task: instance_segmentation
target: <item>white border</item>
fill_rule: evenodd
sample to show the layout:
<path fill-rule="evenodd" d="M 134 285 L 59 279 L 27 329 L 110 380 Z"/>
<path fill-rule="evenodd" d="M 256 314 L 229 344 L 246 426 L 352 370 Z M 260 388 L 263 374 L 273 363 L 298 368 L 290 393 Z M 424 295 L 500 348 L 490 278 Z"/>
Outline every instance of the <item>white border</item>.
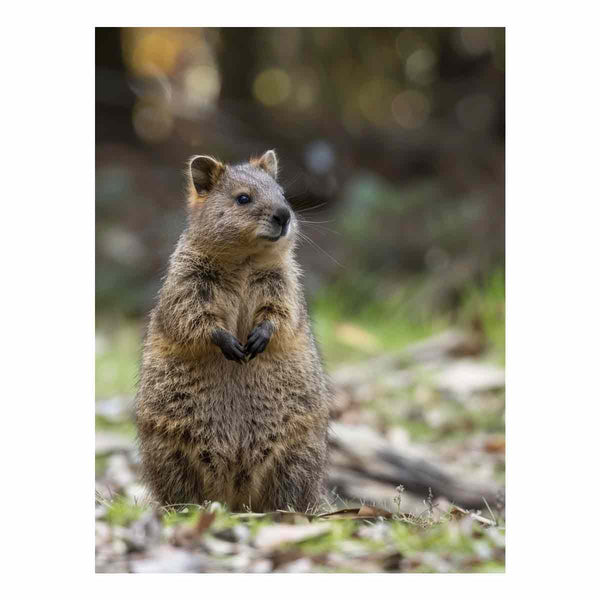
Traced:
<path fill-rule="evenodd" d="M 73 2 L 12 6 L 3 31 L 3 168 L 2 304 L 4 376 L 2 384 L 4 433 L 2 437 L 4 548 L 9 551 L 3 571 L 12 580 L 5 584 L 35 597 L 57 592 L 62 598 L 175 598 L 186 593 L 208 598 L 255 592 L 262 598 L 303 595 L 314 591 L 319 597 L 362 598 L 392 594 L 418 597 L 503 598 L 509 593 L 575 592 L 594 576 L 597 520 L 595 515 L 597 431 L 598 290 L 598 195 L 594 176 L 597 158 L 596 21 L 582 1 L 557 6 L 539 2 L 434 2 L 398 5 L 373 1 L 350 9 L 349 4 L 261 2 L 231 5 L 172 1 L 157 8 L 146 2 L 104 2 L 96 7 Z M 359 26 L 507 26 L 507 207 L 508 575 L 302 575 L 154 575 L 94 575 L 91 494 L 93 488 L 94 122 L 93 25 L 155 25 Z"/>

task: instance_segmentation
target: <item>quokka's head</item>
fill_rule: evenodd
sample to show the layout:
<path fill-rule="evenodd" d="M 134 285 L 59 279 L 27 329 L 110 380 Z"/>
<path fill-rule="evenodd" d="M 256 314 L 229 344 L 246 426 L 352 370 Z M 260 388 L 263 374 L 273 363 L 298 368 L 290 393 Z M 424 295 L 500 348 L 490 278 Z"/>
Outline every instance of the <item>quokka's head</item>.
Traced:
<path fill-rule="evenodd" d="M 297 221 L 291 207 L 285 198 L 283 189 L 277 182 L 277 157 L 272 149 L 260 157 L 238 165 L 226 165 L 209 156 L 193 156 L 189 163 L 189 202 L 191 226 L 201 231 L 207 240 L 212 240 L 220 246 L 243 246 L 250 252 L 285 249 L 294 243 L 297 229 Z"/>

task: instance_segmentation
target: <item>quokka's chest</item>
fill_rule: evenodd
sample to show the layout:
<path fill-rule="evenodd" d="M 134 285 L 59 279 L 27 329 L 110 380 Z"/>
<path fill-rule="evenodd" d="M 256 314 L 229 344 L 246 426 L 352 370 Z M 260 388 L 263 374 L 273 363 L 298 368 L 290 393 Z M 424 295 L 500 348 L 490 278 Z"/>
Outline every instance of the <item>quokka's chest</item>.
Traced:
<path fill-rule="evenodd" d="M 252 315 L 254 311 L 253 304 L 242 297 L 238 297 L 227 315 L 228 325 L 231 331 L 242 343 L 245 343 L 251 329 Z"/>
<path fill-rule="evenodd" d="M 253 328 L 255 315 L 265 301 L 256 286 L 252 284 L 250 277 L 246 276 L 240 281 L 236 287 L 235 293 L 231 298 L 231 305 L 230 309 L 231 323 L 232 328 L 240 341 L 245 342 L 247 337 Z"/>

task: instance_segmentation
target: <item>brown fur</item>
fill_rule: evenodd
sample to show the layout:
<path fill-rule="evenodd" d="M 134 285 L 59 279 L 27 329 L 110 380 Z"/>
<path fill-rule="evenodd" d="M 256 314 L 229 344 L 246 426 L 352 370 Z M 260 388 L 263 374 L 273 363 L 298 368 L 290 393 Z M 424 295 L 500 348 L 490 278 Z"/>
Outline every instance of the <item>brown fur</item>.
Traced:
<path fill-rule="evenodd" d="M 206 157 L 197 157 L 190 163 L 190 191 L 188 224 L 171 258 L 168 273 L 151 318 L 145 343 L 136 408 L 143 476 L 157 500 L 163 504 L 200 503 L 209 499 L 224 502 L 233 510 L 308 509 L 320 503 L 326 455 L 330 392 L 311 330 L 299 280 L 300 272 L 294 258 L 294 242 L 298 224 L 292 212 L 289 233 L 276 241 L 261 238 L 274 232 L 273 211 L 288 205 L 276 180 L 277 157 L 271 150 L 259 159 L 239 166 L 226 166 Z M 248 353 L 242 361 L 227 360 L 215 340 L 217 331 L 244 344 L 252 332 L 261 329 L 271 336 L 265 350 L 250 361 Z M 239 194 L 248 194 L 253 202 L 242 206 L 235 201 Z"/>

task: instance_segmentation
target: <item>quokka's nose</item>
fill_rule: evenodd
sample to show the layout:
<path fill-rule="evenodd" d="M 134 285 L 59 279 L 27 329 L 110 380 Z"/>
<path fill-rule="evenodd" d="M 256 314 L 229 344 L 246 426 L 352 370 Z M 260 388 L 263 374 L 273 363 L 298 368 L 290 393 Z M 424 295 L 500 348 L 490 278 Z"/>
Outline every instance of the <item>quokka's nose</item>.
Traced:
<path fill-rule="evenodd" d="M 289 208 L 283 207 L 278 207 L 274 212 L 272 216 L 272 221 L 277 224 L 279 224 L 284 231 L 290 221 L 291 215 Z"/>

